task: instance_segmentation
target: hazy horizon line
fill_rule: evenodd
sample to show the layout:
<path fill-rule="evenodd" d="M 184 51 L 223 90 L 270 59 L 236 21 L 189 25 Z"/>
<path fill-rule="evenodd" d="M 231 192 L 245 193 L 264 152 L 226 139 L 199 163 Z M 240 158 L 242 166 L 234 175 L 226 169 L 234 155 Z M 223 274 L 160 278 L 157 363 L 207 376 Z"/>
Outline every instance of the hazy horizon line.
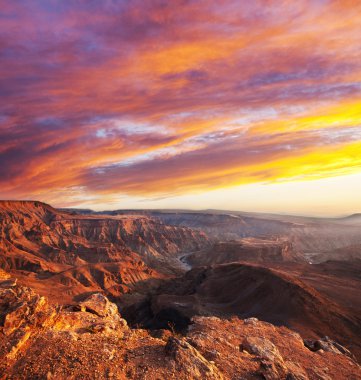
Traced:
<path fill-rule="evenodd" d="M 147 207 L 139 208 L 135 207 L 113 208 L 104 208 L 80 207 L 55 206 L 50 203 L 36 199 L 0 199 L 0 203 L 3 202 L 39 202 L 50 206 L 55 209 L 68 210 L 86 210 L 98 213 L 116 211 L 158 211 L 191 212 L 197 213 L 215 211 L 213 212 L 229 213 L 252 214 L 291 217 L 316 218 L 319 219 L 338 219 L 350 217 L 357 215 L 361 215 L 361 211 L 356 211 L 352 213 L 334 215 L 332 216 L 328 216 L 317 214 L 298 214 L 290 212 L 279 211 L 275 212 L 261 211 L 246 211 L 237 209 L 229 210 L 231 209 L 213 208 L 171 208 L 167 207 L 159 208 L 151 208 Z"/>

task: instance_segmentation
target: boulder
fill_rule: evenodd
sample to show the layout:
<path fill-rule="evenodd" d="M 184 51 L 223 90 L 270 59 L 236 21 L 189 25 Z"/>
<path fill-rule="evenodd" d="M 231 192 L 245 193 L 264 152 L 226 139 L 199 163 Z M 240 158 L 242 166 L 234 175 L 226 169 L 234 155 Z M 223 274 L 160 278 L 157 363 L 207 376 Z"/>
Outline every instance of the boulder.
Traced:
<path fill-rule="evenodd" d="M 327 336 L 324 337 L 318 340 L 305 339 L 304 341 L 304 345 L 309 349 L 312 351 L 316 352 L 317 351 L 332 352 L 336 354 L 341 354 L 349 357 L 354 360 L 356 360 L 353 354 L 346 348 L 340 344 L 334 341 Z"/>
<path fill-rule="evenodd" d="M 259 321 L 258 319 L 254 317 L 252 317 L 244 319 L 244 323 L 247 325 L 257 325 Z"/>
<path fill-rule="evenodd" d="M 48 303 L 46 299 L 36 294 L 30 289 L 26 287 L 18 286 L 15 280 L 8 278 L 0 282 L 0 332 L 6 340 L 6 348 L 0 354 L 0 360 L 4 360 L 13 359 L 18 352 L 34 333 L 35 335 L 39 329 L 46 327 L 53 323 L 56 313 L 56 309 Z"/>
<path fill-rule="evenodd" d="M 117 306 L 113 303 L 108 300 L 103 294 L 99 293 L 93 294 L 85 300 L 79 303 L 80 309 L 94 314 L 101 317 L 110 317 L 119 316 Z"/>
<path fill-rule="evenodd" d="M 268 360 L 272 362 L 276 362 L 283 363 L 283 359 L 276 346 L 269 340 L 265 338 L 257 337 L 246 337 L 240 346 L 240 351 L 246 351 L 251 354 L 255 355 L 263 359 Z"/>
<path fill-rule="evenodd" d="M 196 349 L 183 339 L 179 339 L 172 336 L 169 338 L 165 348 L 166 355 L 173 359 L 175 363 L 175 370 L 187 374 L 187 379 L 210 379 L 219 380 L 223 379 L 223 375 L 219 371 L 216 366 L 205 359 Z"/>

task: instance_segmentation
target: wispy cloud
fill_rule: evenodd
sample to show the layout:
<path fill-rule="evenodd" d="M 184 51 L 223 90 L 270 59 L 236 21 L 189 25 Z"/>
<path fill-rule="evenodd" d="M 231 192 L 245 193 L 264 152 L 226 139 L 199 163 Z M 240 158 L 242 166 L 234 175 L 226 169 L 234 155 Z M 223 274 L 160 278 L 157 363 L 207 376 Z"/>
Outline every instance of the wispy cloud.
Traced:
<path fill-rule="evenodd" d="M 0 1 L 0 197 L 28 197 L 40 195 L 45 200 L 69 203 L 75 193 L 99 200 L 110 195 L 168 196 L 246 183 L 274 181 L 297 178 L 313 179 L 360 171 L 361 79 L 361 26 L 359 22 L 361 3 L 350 1 L 281 1 L 276 4 L 261 0 L 252 2 L 226 1 L 109 1 L 99 2 L 34 0 L 30 1 Z"/>

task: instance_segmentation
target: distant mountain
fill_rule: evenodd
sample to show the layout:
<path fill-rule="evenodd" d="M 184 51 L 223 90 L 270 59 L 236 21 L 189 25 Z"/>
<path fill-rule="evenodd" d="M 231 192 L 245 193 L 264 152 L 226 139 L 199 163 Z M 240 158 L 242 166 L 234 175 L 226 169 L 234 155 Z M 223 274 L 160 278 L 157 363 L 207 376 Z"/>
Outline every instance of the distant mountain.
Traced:
<path fill-rule="evenodd" d="M 357 224 L 361 224 L 361 213 L 356 213 L 349 216 L 342 218 L 336 220 L 342 223 Z"/>
<path fill-rule="evenodd" d="M 332 251 L 351 246 L 361 245 L 361 221 L 359 225 L 358 213 L 351 217 L 334 219 L 303 217 L 284 215 L 249 213 L 227 211 L 223 213 L 217 210 L 197 211 L 173 210 L 117 210 L 103 212 L 109 215 L 144 215 L 161 220 L 164 224 L 180 227 L 187 227 L 205 232 L 214 242 L 238 240 L 242 238 L 255 238 L 273 240 L 277 239 L 288 240 L 295 252 L 302 254 L 307 261 L 318 262 L 336 259 Z M 342 260 L 343 256 L 338 254 L 337 259 Z M 348 260 L 348 255 L 345 255 L 345 260 Z"/>

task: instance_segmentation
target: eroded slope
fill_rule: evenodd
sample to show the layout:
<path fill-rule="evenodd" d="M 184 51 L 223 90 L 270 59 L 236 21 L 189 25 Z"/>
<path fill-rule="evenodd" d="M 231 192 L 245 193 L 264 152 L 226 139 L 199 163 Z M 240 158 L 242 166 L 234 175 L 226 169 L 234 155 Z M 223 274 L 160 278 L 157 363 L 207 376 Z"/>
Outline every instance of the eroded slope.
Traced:
<path fill-rule="evenodd" d="M 142 323 L 146 326 L 165 326 L 169 320 L 180 326 L 185 326 L 194 315 L 202 315 L 229 316 L 236 315 L 242 318 L 256 317 L 277 325 L 285 325 L 302 333 L 306 336 L 313 337 L 327 335 L 339 341 L 354 351 L 357 355 L 361 356 L 361 321 L 358 315 L 334 302 L 308 285 L 283 271 L 271 269 L 249 264 L 235 263 L 195 268 L 176 280 L 166 281 L 142 308 L 132 310 L 135 319 L 142 318 L 136 322 Z M 148 314 L 144 312 L 144 308 L 148 308 Z"/>
<path fill-rule="evenodd" d="M 197 250 L 208 245 L 208 240 L 205 234 L 191 229 L 164 225 L 161 221 L 144 216 L 107 216 L 81 215 L 62 212 L 40 202 L 4 202 L 0 203 L 0 267 L 12 272 L 25 284 L 29 284 L 43 294 L 50 294 L 52 299 L 62 297 L 69 300 L 75 296 L 89 291 L 106 290 L 111 295 L 119 295 L 146 281 L 163 277 L 177 269 L 178 262 L 176 258 L 179 253 Z"/>

